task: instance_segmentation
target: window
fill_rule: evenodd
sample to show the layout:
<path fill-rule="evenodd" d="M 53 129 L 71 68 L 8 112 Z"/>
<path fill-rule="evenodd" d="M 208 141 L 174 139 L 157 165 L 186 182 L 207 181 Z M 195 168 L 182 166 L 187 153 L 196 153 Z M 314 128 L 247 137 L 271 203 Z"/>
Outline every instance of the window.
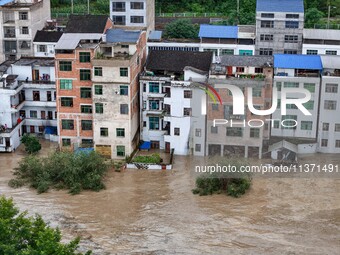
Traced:
<path fill-rule="evenodd" d="M 276 82 L 276 86 L 278 91 L 281 91 L 282 83 L 280 82 Z"/>
<path fill-rule="evenodd" d="M 284 82 L 284 87 L 287 88 L 299 88 L 299 83 L 297 82 Z"/>
<path fill-rule="evenodd" d="M 125 146 L 116 146 L 117 154 L 117 156 L 121 156 L 124 157 L 125 155 Z"/>
<path fill-rule="evenodd" d="M 260 37 L 260 41 L 273 41 L 273 35 L 271 34 L 261 34 Z"/>
<path fill-rule="evenodd" d="M 283 124 L 286 125 L 281 128 L 285 129 L 296 129 L 296 128 L 295 124 L 296 126 L 297 115 L 284 115 L 286 116 L 282 116 L 282 121 L 284 121 Z"/>
<path fill-rule="evenodd" d="M 244 71 L 244 67 L 236 67 L 236 72 L 238 72 L 243 73 Z"/>
<path fill-rule="evenodd" d="M 133 23 L 144 23 L 144 17 L 142 16 L 131 16 L 130 18 L 130 22 Z"/>
<path fill-rule="evenodd" d="M 40 101 L 40 91 L 33 91 L 33 101 Z"/>
<path fill-rule="evenodd" d="M 297 50 L 296 50 L 286 49 L 288 50 L 284 50 L 284 54 L 297 54 Z"/>
<path fill-rule="evenodd" d="M 87 81 L 91 80 L 91 70 L 87 69 L 80 69 L 80 80 L 83 81 Z"/>
<path fill-rule="evenodd" d="M 129 111 L 128 104 L 121 104 L 120 107 L 120 114 L 129 114 Z"/>
<path fill-rule="evenodd" d="M 31 44 L 30 41 L 19 41 L 20 49 L 30 49 L 31 48 Z"/>
<path fill-rule="evenodd" d="M 252 93 L 254 98 L 255 97 L 261 97 L 262 95 L 262 88 L 253 88 Z"/>
<path fill-rule="evenodd" d="M 81 127 L 83 131 L 93 130 L 92 129 L 92 120 L 81 120 Z"/>
<path fill-rule="evenodd" d="M 274 13 L 261 13 L 261 17 L 264 18 L 274 18 Z"/>
<path fill-rule="evenodd" d="M 159 110 L 159 100 L 150 100 L 149 103 L 149 109 L 152 110 Z"/>
<path fill-rule="evenodd" d="M 321 142 L 321 147 L 327 147 L 328 145 L 328 139 L 322 139 Z"/>
<path fill-rule="evenodd" d="M 144 2 L 131 2 L 130 5 L 130 9 L 143 9 L 144 8 L 143 3 Z"/>
<path fill-rule="evenodd" d="M 191 108 L 184 108 L 183 111 L 183 115 L 186 116 L 191 116 L 192 110 Z"/>
<path fill-rule="evenodd" d="M 307 55 L 317 55 L 318 54 L 318 50 L 307 50 Z"/>
<path fill-rule="evenodd" d="M 61 97 L 61 106 L 66 107 L 73 107 L 73 98 L 67 97 Z"/>
<path fill-rule="evenodd" d="M 315 84 L 313 83 L 304 83 L 304 88 L 308 90 L 309 92 L 314 93 L 315 91 Z"/>
<path fill-rule="evenodd" d="M 20 27 L 20 33 L 23 34 L 29 34 L 29 28 L 27 27 Z"/>
<path fill-rule="evenodd" d="M 309 110 L 313 110 L 314 108 L 314 101 L 312 100 L 310 101 L 309 101 L 303 104 L 306 109 Z"/>
<path fill-rule="evenodd" d="M 128 91 L 128 86 L 124 85 L 121 85 L 120 88 L 120 95 L 128 95 L 129 89 Z"/>
<path fill-rule="evenodd" d="M 11 53 L 15 53 L 17 49 L 17 42 L 15 41 L 4 41 L 5 45 L 5 52 Z"/>
<path fill-rule="evenodd" d="M 102 73 L 102 67 L 94 67 L 94 76 L 103 76 Z"/>
<path fill-rule="evenodd" d="M 322 126 L 322 130 L 325 131 L 329 131 L 329 123 L 323 123 Z"/>
<path fill-rule="evenodd" d="M 93 144 L 93 139 L 82 139 L 82 145 L 85 146 L 83 145 L 87 146 L 91 146 L 92 148 Z"/>
<path fill-rule="evenodd" d="M 112 2 L 112 12 L 123 12 L 127 11 L 125 9 L 125 2 Z"/>
<path fill-rule="evenodd" d="M 195 136 L 197 137 L 201 137 L 201 129 L 195 129 Z"/>
<path fill-rule="evenodd" d="M 311 121 L 301 121 L 301 130 L 312 130 L 313 124 L 313 122 Z"/>
<path fill-rule="evenodd" d="M 279 129 L 280 127 L 280 121 L 276 120 L 274 121 L 274 125 L 273 125 L 275 129 Z"/>
<path fill-rule="evenodd" d="M 88 113 L 88 114 L 92 113 L 92 105 L 81 105 L 81 113 Z"/>
<path fill-rule="evenodd" d="M 192 91 L 190 90 L 184 90 L 184 98 L 192 98 Z"/>
<path fill-rule="evenodd" d="M 337 55 L 337 51 L 335 50 L 336 51 L 332 50 L 326 50 L 325 54 L 328 55 Z"/>
<path fill-rule="evenodd" d="M 195 144 L 195 150 L 196 152 L 200 152 L 201 150 L 201 144 Z"/>
<path fill-rule="evenodd" d="M 30 118 L 37 118 L 37 111 L 30 111 Z"/>
<path fill-rule="evenodd" d="M 234 55 L 234 49 L 221 49 L 220 54 L 221 55 Z"/>
<path fill-rule="evenodd" d="M 91 98 L 92 93 L 91 88 L 80 88 L 80 97 L 83 98 Z"/>
<path fill-rule="evenodd" d="M 101 103 L 95 103 L 95 112 L 99 114 L 103 114 L 103 104 Z"/>
<path fill-rule="evenodd" d="M 152 130 L 159 130 L 159 117 L 149 117 L 149 129 Z"/>
<path fill-rule="evenodd" d="M 71 144 L 71 139 L 67 138 L 63 138 L 62 141 L 62 146 L 70 146 Z"/>
<path fill-rule="evenodd" d="M 250 137 L 253 138 L 259 138 L 260 136 L 260 129 L 258 128 L 250 128 Z"/>
<path fill-rule="evenodd" d="M 19 12 L 19 20 L 28 20 L 28 12 Z"/>
<path fill-rule="evenodd" d="M 298 41 L 298 35 L 285 35 L 285 42 L 288 43 L 297 43 Z"/>
<path fill-rule="evenodd" d="M 128 68 L 120 68 L 120 76 L 123 77 L 128 77 Z"/>
<path fill-rule="evenodd" d="M 72 71 L 72 62 L 70 61 L 60 61 L 59 64 L 59 70 L 62 71 Z"/>
<path fill-rule="evenodd" d="M 38 52 L 47 52 L 47 45 L 37 45 Z"/>
<path fill-rule="evenodd" d="M 285 24 L 285 28 L 299 28 L 299 22 L 297 21 L 286 21 Z"/>
<path fill-rule="evenodd" d="M 112 19 L 114 24 L 117 25 L 125 25 L 126 23 L 126 17 L 124 16 L 119 16 L 113 15 Z"/>
<path fill-rule="evenodd" d="M 15 27 L 4 27 L 4 37 L 7 38 L 15 38 L 16 34 Z"/>
<path fill-rule="evenodd" d="M 263 68 L 255 68 L 255 73 L 263 73 Z"/>
<path fill-rule="evenodd" d="M 62 79 L 64 80 L 60 80 L 60 89 L 65 90 L 72 90 L 72 80 L 66 80 Z"/>
<path fill-rule="evenodd" d="M 261 28 L 274 28 L 274 21 L 269 21 L 265 20 L 267 21 L 261 21 Z"/>
<path fill-rule="evenodd" d="M 180 128 L 174 128 L 174 135 L 176 136 L 180 136 Z"/>
<path fill-rule="evenodd" d="M 103 86 L 101 85 L 95 85 L 94 87 L 95 91 L 95 95 L 102 95 L 103 93 Z"/>
<path fill-rule="evenodd" d="M 79 52 L 79 61 L 82 63 L 90 62 L 91 60 L 90 52 Z"/>
<path fill-rule="evenodd" d="M 159 93 L 159 83 L 155 82 L 150 82 L 149 85 L 149 92 L 152 93 Z"/>
<path fill-rule="evenodd" d="M 340 140 L 336 140 L 335 142 L 335 146 L 336 148 L 340 148 Z"/>
<path fill-rule="evenodd" d="M 335 124 L 335 132 L 340 132 L 340 124 Z"/>
<path fill-rule="evenodd" d="M 62 129 L 69 130 L 73 130 L 74 128 L 74 120 L 64 119 L 62 119 Z"/>
<path fill-rule="evenodd" d="M 212 104 L 212 110 L 214 111 L 218 111 L 219 109 L 219 105 L 217 104 Z"/>
<path fill-rule="evenodd" d="M 229 136 L 238 137 L 242 137 L 243 135 L 243 129 L 240 127 L 227 127 L 227 131 L 226 135 Z"/>
<path fill-rule="evenodd" d="M 328 93 L 338 93 L 338 84 L 327 83 L 325 88 L 325 92 Z"/>
<path fill-rule="evenodd" d="M 269 48 L 260 48 L 260 55 L 273 55 L 273 49 Z"/>
<path fill-rule="evenodd" d="M 299 19 L 299 14 L 286 14 L 286 18 L 289 19 Z"/>
<path fill-rule="evenodd" d="M 125 137 L 125 129 L 123 128 L 116 128 L 116 136 L 119 137 Z"/>
<path fill-rule="evenodd" d="M 218 127 L 217 126 L 213 127 L 215 126 L 211 126 L 211 133 L 213 134 L 217 134 L 218 132 Z"/>
<path fill-rule="evenodd" d="M 104 137 L 108 137 L 109 136 L 108 129 L 109 128 L 100 128 L 100 136 Z"/>
<path fill-rule="evenodd" d="M 325 100 L 324 103 L 324 109 L 329 110 L 336 110 L 337 101 L 329 100 Z"/>
<path fill-rule="evenodd" d="M 125 49 L 129 49 L 129 45 L 121 45 L 122 50 L 124 48 Z"/>

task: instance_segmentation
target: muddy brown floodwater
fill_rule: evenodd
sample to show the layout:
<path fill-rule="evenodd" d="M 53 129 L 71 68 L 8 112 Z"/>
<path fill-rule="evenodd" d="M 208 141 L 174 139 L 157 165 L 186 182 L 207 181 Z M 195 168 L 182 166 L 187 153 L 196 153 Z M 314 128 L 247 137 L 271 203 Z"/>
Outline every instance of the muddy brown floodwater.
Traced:
<path fill-rule="evenodd" d="M 174 170 L 160 172 L 127 170 L 120 173 L 110 172 L 106 181 L 107 189 L 100 192 L 83 192 L 79 195 L 73 196 L 64 191 L 52 191 L 37 196 L 36 191 L 28 188 L 12 189 L 7 184 L 12 177 L 11 171 L 24 154 L 21 148 L 14 154 L 0 154 L 0 193 L 12 197 L 21 210 L 29 210 L 30 214 L 38 213 L 54 227 L 60 227 L 66 241 L 78 235 L 82 237 L 82 250 L 91 249 L 97 254 L 290 254 L 340 254 L 340 180 L 328 178 L 319 179 L 303 178 L 292 178 L 254 179 L 251 189 L 245 196 L 236 199 L 223 195 L 218 195 L 203 197 L 192 195 L 191 190 L 194 186 L 193 166 L 194 158 L 176 156 Z M 340 163 L 339 155 L 321 157 L 319 154 L 320 160 Z M 56 145 L 44 142 L 44 153 Z"/>

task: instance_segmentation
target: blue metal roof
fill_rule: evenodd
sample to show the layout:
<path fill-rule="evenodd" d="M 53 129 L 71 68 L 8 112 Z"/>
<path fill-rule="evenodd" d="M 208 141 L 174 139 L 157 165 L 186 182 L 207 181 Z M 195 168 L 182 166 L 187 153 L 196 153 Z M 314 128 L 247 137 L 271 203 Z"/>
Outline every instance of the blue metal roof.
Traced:
<path fill-rule="evenodd" d="M 202 38 L 202 37 L 209 38 L 232 38 L 234 39 L 238 38 L 238 27 L 236 26 L 229 26 L 215 25 L 211 25 L 204 24 L 200 25 L 199 37 Z"/>
<path fill-rule="evenodd" d="M 0 0 L 0 6 L 4 5 L 13 1 L 15 0 Z"/>
<path fill-rule="evenodd" d="M 144 141 L 143 144 L 142 143 L 139 147 L 140 150 L 149 150 L 151 147 L 151 142 L 147 141 Z"/>
<path fill-rule="evenodd" d="M 160 31 L 154 30 L 156 31 L 151 31 L 149 35 L 149 38 L 147 39 L 154 40 L 161 40 L 162 36 L 162 31 Z"/>
<path fill-rule="evenodd" d="M 106 33 L 106 41 L 109 43 L 120 43 L 118 42 L 125 43 L 136 43 L 138 40 L 141 33 L 141 31 L 137 30 L 133 30 L 113 29 L 108 29 Z"/>
<path fill-rule="evenodd" d="M 305 55 L 283 54 L 274 54 L 274 68 L 278 68 L 297 69 L 303 69 L 318 70 L 322 70 L 323 68 L 321 58 L 319 55 Z"/>
<path fill-rule="evenodd" d="M 256 11 L 259 12 L 284 12 L 303 13 L 304 11 L 304 4 L 303 0 L 257 0 L 257 4 Z"/>

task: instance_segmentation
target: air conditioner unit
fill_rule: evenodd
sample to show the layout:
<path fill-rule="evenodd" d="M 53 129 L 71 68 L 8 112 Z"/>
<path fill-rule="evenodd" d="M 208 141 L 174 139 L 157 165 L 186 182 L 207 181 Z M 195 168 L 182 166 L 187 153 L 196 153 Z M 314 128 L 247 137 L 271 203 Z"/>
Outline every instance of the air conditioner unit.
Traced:
<path fill-rule="evenodd" d="M 47 56 L 48 54 L 48 52 L 45 52 L 44 55 Z"/>
<path fill-rule="evenodd" d="M 52 50 L 50 50 L 50 53 L 53 54 L 55 52 Z"/>

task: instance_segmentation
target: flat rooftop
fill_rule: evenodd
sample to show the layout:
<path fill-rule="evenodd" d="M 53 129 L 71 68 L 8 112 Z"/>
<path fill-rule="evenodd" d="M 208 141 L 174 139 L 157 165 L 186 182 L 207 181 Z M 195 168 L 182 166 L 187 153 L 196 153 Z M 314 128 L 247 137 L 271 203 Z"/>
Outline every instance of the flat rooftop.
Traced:
<path fill-rule="evenodd" d="M 32 65 L 41 66 L 54 66 L 54 58 L 48 58 L 30 57 L 22 57 L 14 63 L 13 64 L 13 65 L 20 66 L 34 66 Z"/>

